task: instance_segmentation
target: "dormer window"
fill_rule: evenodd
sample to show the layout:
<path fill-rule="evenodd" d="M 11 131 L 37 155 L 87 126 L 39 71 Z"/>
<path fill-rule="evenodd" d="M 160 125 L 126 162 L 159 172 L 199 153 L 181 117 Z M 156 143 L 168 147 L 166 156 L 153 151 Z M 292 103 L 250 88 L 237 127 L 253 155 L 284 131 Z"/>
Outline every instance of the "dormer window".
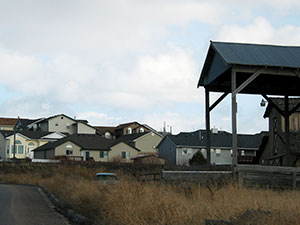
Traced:
<path fill-rule="evenodd" d="M 110 139 L 112 138 L 110 137 L 112 137 L 110 132 L 106 131 L 108 132 L 105 132 L 105 138 Z"/>
<path fill-rule="evenodd" d="M 143 133 L 145 131 L 144 128 L 140 128 L 139 131 L 141 133 Z"/>

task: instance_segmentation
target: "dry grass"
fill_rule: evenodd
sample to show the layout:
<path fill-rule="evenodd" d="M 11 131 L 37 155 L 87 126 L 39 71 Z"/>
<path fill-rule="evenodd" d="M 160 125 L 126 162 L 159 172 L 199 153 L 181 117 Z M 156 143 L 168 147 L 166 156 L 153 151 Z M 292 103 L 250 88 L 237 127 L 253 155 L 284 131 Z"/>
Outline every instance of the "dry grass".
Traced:
<path fill-rule="evenodd" d="M 47 174 L 38 172 L 34 172 L 16 175 L 12 174 L 4 174 L 0 175 L 0 181 L 12 183 L 35 184 L 39 183 L 55 194 L 60 199 L 69 207 L 92 219 L 96 224 L 141 225 L 152 224 L 156 225 L 197 224 L 204 224 L 205 219 L 213 219 L 232 220 L 234 224 L 253 225 L 269 224 L 270 225 L 293 225 L 300 224 L 300 196 L 299 191 L 277 191 L 253 189 L 239 188 L 235 185 L 231 184 L 221 188 L 213 187 L 209 189 L 206 187 L 199 187 L 196 185 L 159 185 L 156 183 L 140 183 L 135 181 L 130 177 L 120 174 L 121 180 L 119 185 L 102 185 L 92 180 L 97 171 L 81 167 L 74 167 L 70 168 L 62 166 L 51 170 Z"/>

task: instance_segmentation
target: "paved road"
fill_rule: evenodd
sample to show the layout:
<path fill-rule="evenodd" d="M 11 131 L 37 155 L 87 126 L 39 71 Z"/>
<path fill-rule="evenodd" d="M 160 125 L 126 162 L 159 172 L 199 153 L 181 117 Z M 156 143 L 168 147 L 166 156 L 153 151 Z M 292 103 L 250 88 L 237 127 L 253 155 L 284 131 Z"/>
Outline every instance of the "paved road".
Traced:
<path fill-rule="evenodd" d="M 33 186 L 13 185 L 4 185 L 0 184 L 0 225 L 64 225 L 69 224 L 63 217 L 52 210 L 49 204 L 46 200 L 41 194 L 38 188 Z"/>

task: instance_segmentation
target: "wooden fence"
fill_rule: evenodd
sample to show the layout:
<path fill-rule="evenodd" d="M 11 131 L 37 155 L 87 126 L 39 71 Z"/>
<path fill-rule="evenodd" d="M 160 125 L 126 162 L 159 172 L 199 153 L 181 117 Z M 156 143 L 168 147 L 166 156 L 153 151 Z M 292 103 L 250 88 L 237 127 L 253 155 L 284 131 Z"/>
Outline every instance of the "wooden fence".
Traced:
<path fill-rule="evenodd" d="M 201 184 L 212 184 L 223 183 L 227 181 L 232 178 L 232 171 L 167 171 L 163 170 L 161 173 L 161 177 L 164 181 L 181 182 L 195 182 Z"/>
<path fill-rule="evenodd" d="M 240 186 L 246 186 L 250 187 L 261 186 L 268 188 L 284 188 L 295 189 L 300 187 L 300 168 L 292 167 L 271 166 L 251 165 L 238 165 L 234 172 L 237 175 Z"/>

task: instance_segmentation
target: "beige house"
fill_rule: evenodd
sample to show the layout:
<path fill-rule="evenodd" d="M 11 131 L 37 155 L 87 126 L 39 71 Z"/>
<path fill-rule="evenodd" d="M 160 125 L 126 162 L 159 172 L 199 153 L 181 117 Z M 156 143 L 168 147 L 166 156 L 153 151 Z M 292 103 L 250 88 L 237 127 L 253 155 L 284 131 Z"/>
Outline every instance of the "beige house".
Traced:
<path fill-rule="evenodd" d="M 126 135 L 126 140 L 124 137 L 116 140 L 112 139 L 108 139 L 96 134 L 74 134 L 54 142 L 46 144 L 34 150 L 34 158 L 41 159 L 51 159 L 65 157 L 70 160 L 90 160 L 92 159 L 97 162 L 112 162 L 133 163 L 132 158 L 135 158 L 140 155 L 157 154 L 156 147 L 161 139 L 161 137 L 155 133 L 147 132 L 148 133 L 143 133 L 131 135 Z"/>
<path fill-rule="evenodd" d="M 163 138 L 163 136 L 157 132 L 151 131 L 150 132 L 138 133 L 126 135 L 120 137 L 116 139 L 116 142 L 123 142 L 141 151 L 137 155 L 142 155 L 157 154 L 157 147 Z"/>
<path fill-rule="evenodd" d="M 41 159 L 52 159 L 61 157 L 65 156 L 71 160 L 81 160 L 88 161 L 92 159 L 97 162 L 102 161 L 108 161 L 108 152 L 110 148 L 114 141 L 107 139 L 96 134 L 74 134 L 59 140 L 55 142 L 49 143 L 38 148 L 34 150 L 34 158 Z"/>
<path fill-rule="evenodd" d="M 33 131 L 54 132 L 58 132 L 72 134 L 78 133 L 81 134 L 96 134 L 96 128 L 93 127 L 88 124 L 88 121 L 82 120 L 77 120 L 67 116 L 63 114 L 59 114 L 48 118 L 45 118 L 35 121 L 27 126 L 28 129 Z"/>
<path fill-rule="evenodd" d="M 28 158 L 32 159 L 34 155 L 32 150 L 50 142 L 52 142 L 67 136 L 63 134 L 58 132 L 50 133 L 52 132 L 44 132 L 22 131 L 17 131 L 15 135 L 13 131 L 0 131 L 0 157 L 5 160 L 10 159 L 15 157 L 21 159 Z M 13 150 L 15 145 L 15 151 Z"/>

